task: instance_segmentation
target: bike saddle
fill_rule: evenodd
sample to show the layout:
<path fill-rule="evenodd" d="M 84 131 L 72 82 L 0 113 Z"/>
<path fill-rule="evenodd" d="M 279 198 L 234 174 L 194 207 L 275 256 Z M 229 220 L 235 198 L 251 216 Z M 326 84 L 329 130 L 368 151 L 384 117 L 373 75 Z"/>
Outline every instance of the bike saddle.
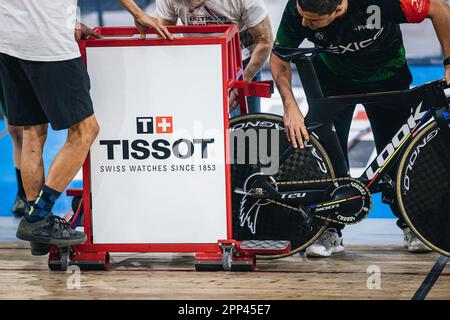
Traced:
<path fill-rule="evenodd" d="M 288 62 L 310 57 L 310 56 L 314 56 L 320 53 L 329 52 L 333 52 L 329 49 L 325 48 L 291 48 L 280 46 L 276 46 L 272 51 L 274 54 L 284 61 Z"/>

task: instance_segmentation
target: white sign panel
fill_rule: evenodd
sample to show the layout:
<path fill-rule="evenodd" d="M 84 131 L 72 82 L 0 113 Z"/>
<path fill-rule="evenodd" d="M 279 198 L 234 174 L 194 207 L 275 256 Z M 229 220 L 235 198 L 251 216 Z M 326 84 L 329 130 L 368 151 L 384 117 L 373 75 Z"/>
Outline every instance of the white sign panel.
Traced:
<path fill-rule="evenodd" d="M 97 118 L 101 128 L 100 134 L 91 149 L 91 175 L 93 230 L 94 243 L 120 244 L 125 243 L 215 243 L 220 239 L 226 239 L 226 189 L 223 100 L 222 62 L 220 45 L 192 45 L 188 46 L 125 47 L 87 48 L 87 61 L 92 87 L 92 97 Z"/>

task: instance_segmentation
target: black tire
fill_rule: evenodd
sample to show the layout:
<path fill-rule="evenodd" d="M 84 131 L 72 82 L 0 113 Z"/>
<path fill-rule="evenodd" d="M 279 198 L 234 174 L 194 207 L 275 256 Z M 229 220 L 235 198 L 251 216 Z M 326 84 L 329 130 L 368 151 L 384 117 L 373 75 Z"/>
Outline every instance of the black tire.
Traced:
<path fill-rule="evenodd" d="M 68 252 L 66 253 L 62 253 L 60 254 L 60 258 L 61 264 L 60 262 L 61 270 L 66 272 L 70 264 L 70 253 Z"/>
<path fill-rule="evenodd" d="M 73 213 L 75 214 L 77 211 L 81 202 L 82 197 L 73 197 L 72 200 L 71 204 Z"/>
<path fill-rule="evenodd" d="M 243 198 L 246 197 L 233 191 L 237 188 L 243 188 L 246 180 L 253 174 L 260 172 L 262 164 L 249 164 L 247 159 L 242 165 L 237 162 L 237 146 L 231 154 L 232 164 L 231 172 L 232 194 L 233 236 L 235 240 L 286 240 L 291 242 L 291 251 L 287 254 L 280 255 L 258 256 L 258 259 L 273 259 L 285 257 L 302 251 L 315 242 L 328 226 L 328 222 L 321 219 L 313 219 L 312 231 L 306 231 L 301 226 L 302 218 L 293 211 L 271 203 L 258 205 L 259 209 L 257 219 L 253 216 L 256 227 L 252 230 L 247 219 L 241 218 L 251 211 L 247 205 L 254 206 L 251 202 L 258 200 Z M 285 162 L 280 163 L 278 172 L 272 176 L 277 181 L 296 181 L 336 178 L 331 162 L 324 149 L 313 135 L 310 135 L 310 141 L 306 149 L 294 151 Z M 262 130 L 275 130 L 278 135 L 279 149 L 279 156 L 290 146 L 285 133 L 283 120 L 280 116 L 268 114 L 253 114 L 233 118 L 230 123 L 231 133 L 236 132 L 237 129 L 242 129 L 244 133 L 254 129 L 258 133 Z M 274 144 L 268 143 L 269 155 Z M 259 146 L 260 137 L 256 134 L 258 141 L 257 146 Z M 290 190 L 285 185 L 282 190 Z M 233 144 L 234 139 L 230 139 L 230 144 Z"/>
<path fill-rule="evenodd" d="M 195 270 L 198 272 L 213 272 L 224 271 L 223 266 L 221 263 L 216 263 L 218 264 L 196 264 L 195 266 Z"/>
<path fill-rule="evenodd" d="M 407 148 L 399 166 L 397 178 L 397 196 L 399 207 L 406 222 L 416 236 L 431 249 L 443 255 L 450 256 L 450 147 L 445 142 L 437 125 L 434 121 L 418 134 Z"/>
<path fill-rule="evenodd" d="M 80 197 L 73 197 L 72 200 L 71 204 L 73 213 L 73 215 L 70 221 L 71 223 L 72 221 L 72 220 L 75 216 L 76 212 L 77 212 L 79 207 L 81 203 L 82 198 Z M 80 218 L 78 226 L 84 226 L 84 211 L 82 206 L 80 214 Z"/>
<path fill-rule="evenodd" d="M 62 268 L 61 264 L 59 263 L 48 263 L 48 266 L 51 271 L 63 271 Z"/>

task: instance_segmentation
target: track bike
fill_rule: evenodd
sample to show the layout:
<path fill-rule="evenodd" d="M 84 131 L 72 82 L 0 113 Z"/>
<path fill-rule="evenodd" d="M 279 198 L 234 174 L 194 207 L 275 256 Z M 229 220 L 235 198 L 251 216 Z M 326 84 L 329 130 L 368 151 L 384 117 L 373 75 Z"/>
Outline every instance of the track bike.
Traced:
<path fill-rule="evenodd" d="M 310 136 L 303 149 L 294 149 L 287 139 L 282 117 L 270 114 L 242 115 L 230 121 L 231 144 L 237 144 L 238 136 L 243 134 L 246 152 L 242 157 L 235 147 L 230 153 L 233 164 L 231 168 L 232 192 L 233 237 L 238 240 L 276 240 L 291 241 L 291 250 L 288 254 L 259 257 L 263 259 L 275 259 L 301 252 L 317 240 L 332 222 L 346 225 L 360 222 L 367 217 L 372 207 L 372 194 L 381 192 L 391 194 L 396 201 L 405 221 L 417 237 L 429 247 L 440 254 L 450 256 L 450 128 L 449 105 L 445 90 L 449 88 L 444 81 L 435 81 L 407 90 L 402 91 L 328 97 L 323 94 L 313 63 L 313 57 L 328 50 L 319 48 L 278 48 L 273 51 L 281 60 L 296 63 L 310 110 L 322 110 L 324 119 L 305 120 Z M 366 105 L 383 102 L 395 103 L 399 102 L 411 104 L 411 115 L 385 148 L 380 152 L 359 179 L 342 173 L 342 169 L 346 164 L 335 133 L 332 129 L 332 121 L 345 106 L 360 104 Z M 267 163 L 259 160 L 262 147 L 267 154 L 273 153 L 278 159 L 278 169 L 274 172 L 268 172 Z M 387 173 L 395 166 L 396 176 L 392 177 Z M 255 156 L 256 161 L 249 161 L 252 152 Z"/>

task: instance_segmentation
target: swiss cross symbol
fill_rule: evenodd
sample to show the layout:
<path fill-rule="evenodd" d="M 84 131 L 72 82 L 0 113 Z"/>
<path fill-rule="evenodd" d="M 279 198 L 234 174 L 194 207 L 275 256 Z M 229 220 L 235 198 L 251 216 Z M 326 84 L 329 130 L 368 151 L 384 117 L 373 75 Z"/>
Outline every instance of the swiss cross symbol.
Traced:
<path fill-rule="evenodd" d="M 173 122 L 172 117 L 156 117 L 156 133 L 173 133 Z"/>

